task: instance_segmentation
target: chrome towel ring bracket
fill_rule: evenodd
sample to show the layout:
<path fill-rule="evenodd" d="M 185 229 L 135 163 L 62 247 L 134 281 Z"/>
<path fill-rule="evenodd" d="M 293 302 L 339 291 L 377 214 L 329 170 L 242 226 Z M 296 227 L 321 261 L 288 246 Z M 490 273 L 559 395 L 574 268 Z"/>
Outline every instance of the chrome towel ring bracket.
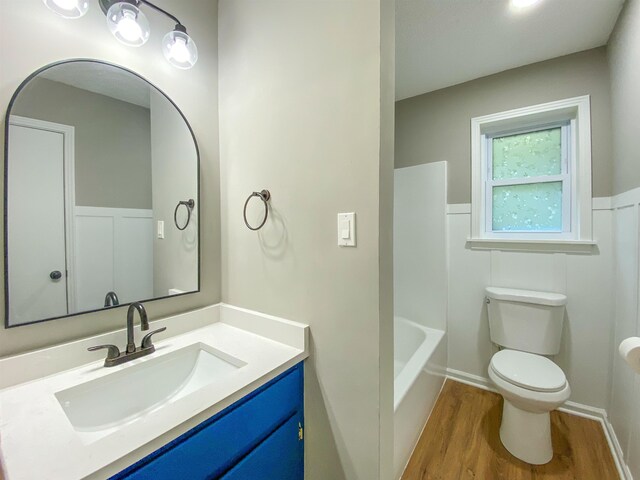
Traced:
<path fill-rule="evenodd" d="M 249 196 L 245 202 L 243 212 L 243 216 L 245 224 L 251 231 L 256 231 L 262 228 L 265 224 L 267 220 L 268 216 L 268 203 L 271 197 L 270 191 L 264 189 L 259 192 L 254 192 Z M 264 217 L 261 223 L 256 227 L 252 227 L 249 223 L 247 219 L 247 207 L 252 197 L 258 197 L 263 202 L 264 206 Z"/>
<path fill-rule="evenodd" d="M 195 206 L 195 202 L 192 198 L 187 201 L 179 201 L 174 211 L 174 222 L 177 229 L 182 231 L 186 229 L 189 224 L 191 217 L 192 211 Z M 187 220 L 184 226 L 180 227 L 177 220 L 177 216 L 178 210 L 181 205 L 184 205 L 187 209 Z"/>

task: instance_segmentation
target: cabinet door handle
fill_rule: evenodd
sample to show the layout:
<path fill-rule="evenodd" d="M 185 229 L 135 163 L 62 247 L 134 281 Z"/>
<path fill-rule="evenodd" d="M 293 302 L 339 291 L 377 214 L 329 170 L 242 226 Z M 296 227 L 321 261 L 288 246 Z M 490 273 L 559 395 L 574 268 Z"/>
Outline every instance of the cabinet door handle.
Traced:
<path fill-rule="evenodd" d="M 58 280 L 62 277 L 62 273 L 60 271 L 56 270 L 53 271 L 49 273 L 51 274 L 49 275 L 52 280 Z"/>

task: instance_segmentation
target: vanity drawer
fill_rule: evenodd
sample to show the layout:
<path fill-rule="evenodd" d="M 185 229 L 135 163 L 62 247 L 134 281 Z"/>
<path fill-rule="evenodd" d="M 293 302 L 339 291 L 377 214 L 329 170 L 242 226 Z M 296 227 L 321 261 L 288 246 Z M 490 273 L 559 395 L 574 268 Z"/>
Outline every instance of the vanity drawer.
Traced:
<path fill-rule="evenodd" d="M 130 467 L 112 477 L 113 480 L 127 479 L 132 480 L 154 480 L 187 478 L 191 480 L 219 478 L 272 434 L 293 418 L 302 418 L 303 413 L 302 374 L 302 363 L 294 367 L 263 386 Z"/>

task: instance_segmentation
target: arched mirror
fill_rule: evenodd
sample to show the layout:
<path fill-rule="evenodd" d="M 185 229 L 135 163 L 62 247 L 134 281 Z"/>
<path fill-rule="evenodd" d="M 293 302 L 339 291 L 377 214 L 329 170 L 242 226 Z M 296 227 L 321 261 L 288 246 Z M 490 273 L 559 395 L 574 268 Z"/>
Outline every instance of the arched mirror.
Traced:
<path fill-rule="evenodd" d="M 26 79 L 14 94 L 6 115 L 5 134 L 5 326 L 11 327 L 88 312 L 130 303 L 199 291 L 199 155 L 194 135 L 183 114 L 167 96 L 138 74 L 114 65 L 92 60 L 74 60 L 53 64 L 39 70 Z"/>

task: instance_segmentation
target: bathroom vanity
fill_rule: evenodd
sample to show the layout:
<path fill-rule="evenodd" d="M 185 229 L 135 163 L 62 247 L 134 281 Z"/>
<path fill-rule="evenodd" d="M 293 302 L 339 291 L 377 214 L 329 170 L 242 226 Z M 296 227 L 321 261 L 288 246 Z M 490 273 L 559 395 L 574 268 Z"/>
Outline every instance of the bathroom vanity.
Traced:
<path fill-rule="evenodd" d="M 298 323 L 221 304 L 156 321 L 153 326 L 168 327 L 155 341 L 156 353 L 110 368 L 104 368 L 104 352 L 87 352 L 86 347 L 100 343 L 121 344 L 126 336 L 123 330 L 0 360 L 0 369 L 7 373 L 0 381 L 0 410 L 2 414 L 0 459 L 7 480 L 42 478 L 52 479 L 105 478 L 123 479 L 216 478 L 232 479 L 255 478 L 303 479 L 304 441 L 303 386 L 303 361 L 308 355 L 308 327 Z"/>
<path fill-rule="evenodd" d="M 155 452 L 111 478 L 115 480 L 128 479 L 168 479 L 184 478 L 195 479 L 216 478 L 227 479 L 239 479 L 257 478 L 287 480 L 303 480 L 304 451 L 303 446 L 303 364 L 299 364 L 268 383 Z"/>
<path fill-rule="evenodd" d="M 0 359 L 0 476 L 3 480 L 38 479 L 202 479 L 209 478 L 302 480 L 304 459 L 303 360 L 308 356 L 308 327 L 298 323 L 221 304 L 150 322 L 143 304 L 159 299 L 189 306 L 184 296 L 200 291 L 200 154 L 193 129 L 175 102 L 143 76 L 124 67 L 100 60 L 74 59 L 54 62 L 31 73 L 18 87 L 10 100 L 5 117 L 5 268 L 4 325 L 7 330 L 30 325 L 34 345 L 47 345 L 69 338 L 89 338 Z M 69 337 L 60 337 L 53 324 L 67 317 L 77 317 Z M 107 325 L 85 314 L 111 309 Z M 89 337 L 93 333 L 113 329 L 120 317 L 124 329 Z M 46 342 L 37 336 L 56 331 Z M 47 328 L 32 325 L 51 321 Z M 133 317 L 137 309 L 141 327 Z M 128 312 L 120 307 L 130 303 Z"/>

